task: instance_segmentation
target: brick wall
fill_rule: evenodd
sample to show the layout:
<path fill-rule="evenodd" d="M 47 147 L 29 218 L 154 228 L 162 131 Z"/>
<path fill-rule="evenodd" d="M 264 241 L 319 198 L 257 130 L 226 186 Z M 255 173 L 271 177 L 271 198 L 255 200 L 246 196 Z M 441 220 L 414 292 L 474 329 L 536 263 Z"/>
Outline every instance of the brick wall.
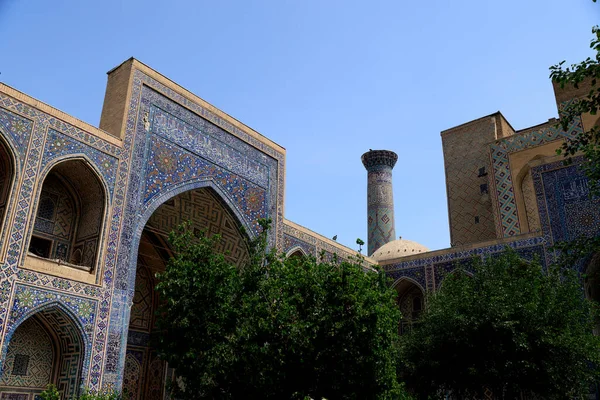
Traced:
<path fill-rule="evenodd" d="M 99 128 L 119 138 L 122 138 L 123 123 L 125 116 L 130 85 L 130 81 L 133 63 L 133 59 L 129 59 L 119 66 L 108 72 L 108 79 L 103 106 Z"/>
<path fill-rule="evenodd" d="M 514 130 L 501 114 L 497 113 L 484 117 L 442 132 L 442 140 L 444 157 L 449 215 L 451 243 L 455 246 L 493 239 L 497 237 L 491 198 L 492 179 L 489 144 L 496 139 L 514 134 Z"/>

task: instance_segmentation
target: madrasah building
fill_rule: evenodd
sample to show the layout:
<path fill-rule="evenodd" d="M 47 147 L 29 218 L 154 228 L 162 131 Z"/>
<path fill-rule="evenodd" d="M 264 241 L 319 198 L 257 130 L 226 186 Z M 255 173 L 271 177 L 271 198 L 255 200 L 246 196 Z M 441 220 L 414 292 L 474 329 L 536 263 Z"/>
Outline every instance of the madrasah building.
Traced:
<path fill-rule="evenodd" d="M 171 252 L 165 236 L 182 221 L 191 220 L 196 228 L 223 235 L 220 248 L 231 262 L 241 265 L 247 257 L 246 238 L 259 234 L 258 219 L 272 218 L 268 244 L 289 255 L 354 256 L 355 251 L 290 221 L 284 217 L 285 149 L 135 59 L 129 59 L 108 73 L 108 81 L 99 127 L 91 126 L 0 82 L 0 334 L 0 400 L 32 400 L 50 383 L 56 384 L 66 400 L 83 389 L 124 388 L 131 399 L 163 399 L 166 379 L 173 373 L 148 344 L 157 302 L 155 273 L 162 270 Z M 579 157 L 569 166 L 554 152 L 565 140 L 600 122 L 597 116 L 583 115 L 565 131 L 557 128 L 555 119 L 518 131 L 498 112 L 442 132 L 451 238 L 451 248 L 432 251 L 410 240 L 395 238 L 392 172 L 397 156 L 392 150 L 372 150 L 362 156 L 367 178 L 368 263 L 377 264 L 391 277 L 406 324 L 421 313 L 425 293 L 435 291 L 452 271 L 475 255 L 487 256 L 510 246 L 526 259 L 538 257 L 545 266 L 553 260 L 549 247 L 559 241 L 598 233 L 600 225 L 599 199 L 590 197 L 587 180 L 578 167 Z M 557 107 L 588 92 L 584 90 L 564 90 L 555 87 Z M 586 282 L 586 295 L 598 299 L 597 285 Z"/>

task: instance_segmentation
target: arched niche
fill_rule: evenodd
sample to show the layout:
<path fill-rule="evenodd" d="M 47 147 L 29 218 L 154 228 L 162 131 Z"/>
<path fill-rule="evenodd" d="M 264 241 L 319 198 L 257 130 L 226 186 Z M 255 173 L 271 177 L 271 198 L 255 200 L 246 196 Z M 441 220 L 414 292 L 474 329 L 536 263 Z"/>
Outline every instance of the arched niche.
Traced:
<path fill-rule="evenodd" d="M 22 398 L 9 396 L 16 394 L 23 396 L 34 396 L 24 398 L 34 398 L 50 383 L 55 384 L 61 394 L 61 399 L 71 399 L 78 395 L 82 381 L 82 368 L 85 356 L 85 346 L 82 332 L 71 316 L 58 307 L 51 306 L 34 314 L 22 322 L 14 331 L 9 341 L 0 379 L 0 397 L 6 394 L 7 398 Z"/>
<path fill-rule="evenodd" d="M 396 281 L 393 286 L 397 293 L 397 304 L 402 314 L 402 318 L 399 328 L 401 335 L 411 329 L 413 323 L 417 322 L 425 306 L 425 291 L 417 282 L 409 278 L 405 277 Z"/>
<path fill-rule="evenodd" d="M 517 189 L 515 192 L 516 196 L 517 208 L 520 213 L 519 223 L 521 233 L 536 232 L 541 229 L 541 225 L 539 217 L 539 213 L 537 203 L 537 198 L 532 177 L 530 163 L 535 160 L 542 159 L 544 155 L 537 155 L 530 158 L 528 162 L 524 164 L 517 174 L 515 182 Z"/>
<path fill-rule="evenodd" d="M 4 222 L 6 218 L 11 194 L 15 179 L 16 163 L 15 157 L 3 138 L 2 132 L 0 130 L 0 225 L 0 233 L 2 233 L 4 229 Z"/>
<path fill-rule="evenodd" d="M 464 276 L 468 278 L 472 278 L 473 276 L 474 275 L 470 272 L 462 268 L 456 268 L 446 274 L 445 275 L 439 284 L 439 286 L 438 290 L 441 289 L 448 280 L 455 279 L 459 277 L 463 277 Z"/>
<path fill-rule="evenodd" d="M 106 206 L 106 193 L 104 185 L 96 173 L 86 161 L 81 159 L 74 159 L 60 162 L 50 169 L 43 182 L 38 199 L 34 225 L 29 246 L 29 253 L 37 257 L 60 261 L 58 262 L 90 271 L 96 266 L 102 235 L 104 218 Z"/>
<path fill-rule="evenodd" d="M 289 258 L 303 258 L 308 257 L 308 254 L 302 248 L 298 247 L 294 247 L 287 252 L 286 256 Z"/>
<path fill-rule="evenodd" d="M 155 310 L 160 300 L 154 289 L 158 281 L 156 274 L 163 271 L 173 252 L 168 241 L 168 234 L 184 222 L 191 222 L 193 230 L 197 233 L 202 231 L 209 235 L 220 234 L 222 238 L 214 250 L 224 253 L 227 260 L 240 267 L 248 258 L 247 238 L 240 228 L 242 225 L 217 192 L 209 187 L 187 190 L 167 200 L 153 211 L 142 231 L 139 241 L 136 270 L 135 288 L 130 315 L 124 370 L 124 386 L 130 394 L 126 397 L 133 400 L 162 399 L 164 395 L 164 386 L 166 381 L 172 378 L 173 372 L 168 369 L 166 363 L 157 357 L 149 339 L 155 328 Z"/>

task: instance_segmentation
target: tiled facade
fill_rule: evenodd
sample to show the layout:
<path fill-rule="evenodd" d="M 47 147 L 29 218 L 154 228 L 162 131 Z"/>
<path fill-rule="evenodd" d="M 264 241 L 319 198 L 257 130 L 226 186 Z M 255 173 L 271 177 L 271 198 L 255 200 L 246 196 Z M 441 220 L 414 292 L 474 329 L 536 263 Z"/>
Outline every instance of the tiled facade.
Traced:
<path fill-rule="evenodd" d="M 565 139 L 582 133 L 587 116 L 576 119 L 566 132 L 557 127 L 557 120 L 552 119 L 545 123 L 515 132 L 500 113 L 496 113 L 442 132 L 446 173 L 450 227 L 452 248 L 381 262 L 385 271 L 394 281 L 394 287 L 407 280 L 424 291 L 433 291 L 440 287 L 445 277 L 460 265 L 466 265 L 472 257 L 485 257 L 500 253 L 508 246 L 527 259 L 538 258 L 544 267 L 554 261 L 554 255 L 550 249 L 553 244 L 581 236 L 600 235 L 600 200 L 590 197 L 587 180 L 579 167 L 583 160 L 579 157 L 573 158 L 573 164 L 567 165 L 556 152 Z M 572 97 L 586 95 L 585 90 L 569 91 L 570 97 L 565 98 L 563 90 L 555 86 L 556 98 L 571 102 Z"/>
<path fill-rule="evenodd" d="M 283 218 L 285 150 L 133 58 L 110 72 L 100 129 L 95 128 L 0 83 L 0 142 L 10 163 L 1 181 L 6 201 L 0 200 L 0 358 L 0 398 L 33 399 L 41 384 L 20 373 L 39 369 L 53 360 L 49 377 L 39 377 L 58 383 L 65 394 L 76 392 L 81 385 L 94 390 L 126 386 L 131 398 L 161 398 L 160 382 L 169 371 L 146 344 L 152 325 L 152 274 L 164 260 L 164 234 L 181 220 L 190 219 L 199 227 L 224 236 L 223 247 L 237 262 L 245 257 L 240 226 L 250 238 L 259 233 L 258 219 L 272 218 L 269 244 L 290 255 L 296 253 L 332 259 L 335 254 L 346 259 L 357 252 Z M 419 292 L 434 291 L 457 265 L 471 257 L 500 253 L 508 244 L 526 258 L 539 257 L 545 265 L 553 260 L 548 248 L 553 242 L 581 234 L 597 234 L 600 218 L 597 201 L 586 196 L 587 185 L 576 165 L 564 167 L 558 160 L 531 156 L 526 162 L 528 175 L 518 178 L 522 189 L 514 190 L 511 165 L 517 154 L 560 139 L 565 135 L 550 127 L 516 133 L 501 116 L 493 116 L 495 125 L 467 124 L 469 129 L 443 133 L 453 247 L 382 262 L 385 272 L 395 280 L 395 287 L 409 290 L 401 305 L 406 312 L 415 311 Z M 74 219 L 65 218 L 69 206 L 47 212 L 53 193 L 45 183 L 57 178 L 75 193 L 83 190 L 77 176 L 88 176 L 99 183 L 94 195 L 73 195 L 80 214 Z M 80 232 L 86 261 L 66 256 L 67 246 L 45 256 L 30 254 L 32 235 L 42 229 L 44 238 L 76 247 L 79 243 L 65 232 Z M 31 342 L 33 324 L 39 325 L 38 347 L 24 351 L 23 344 Z M 98 221 L 97 229 L 88 223 L 78 231 L 70 225 L 87 217 Z M 459 157 L 470 140 L 478 145 L 467 157 Z M 527 217 L 529 233 L 521 232 L 519 221 Z M 575 123 L 567 136 L 582 131 L 581 122 Z M 54 341 L 54 353 L 49 354 L 44 337 Z M 478 227 L 473 226 L 473 217 L 480 216 Z"/>

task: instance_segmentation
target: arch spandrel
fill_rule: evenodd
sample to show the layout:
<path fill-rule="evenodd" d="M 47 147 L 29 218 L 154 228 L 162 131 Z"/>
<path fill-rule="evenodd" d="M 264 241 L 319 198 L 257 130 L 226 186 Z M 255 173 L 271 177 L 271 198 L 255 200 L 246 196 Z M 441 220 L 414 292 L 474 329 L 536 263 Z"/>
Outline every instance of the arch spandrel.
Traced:
<path fill-rule="evenodd" d="M 146 171 L 143 194 L 143 203 L 145 207 L 158 201 L 164 201 L 165 194 L 182 185 L 193 186 L 195 181 L 199 183 L 202 181 L 211 182 L 211 186 L 218 187 L 222 198 L 233 211 L 256 233 L 261 232 L 257 220 L 268 217 L 268 208 L 267 189 L 260 186 L 241 176 L 228 171 L 173 144 L 157 138 L 152 138 L 150 142 L 150 150 L 146 166 Z"/>
<path fill-rule="evenodd" d="M 67 160 L 74 159 L 80 159 L 84 161 L 102 183 L 107 193 L 112 197 L 115 187 L 115 183 L 118 164 L 118 158 L 91 147 L 55 130 L 49 129 L 44 150 L 45 157 L 42 160 L 41 170 L 38 175 L 41 179 L 56 165 Z"/>
<path fill-rule="evenodd" d="M 38 187 L 34 195 L 35 199 L 31 211 L 34 224 L 30 227 L 28 252 L 44 259 L 52 260 L 59 259 L 65 263 L 92 271 L 103 268 L 98 268 L 109 207 L 109 194 L 106 182 L 89 158 L 85 154 L 58 158 L 47 164 L 40 178 Z M 30 262 L 29 255 L 25 260 L 25 267 L 35 269 L 35 265 Z M 48 216 L 43 215 L 48 205 L 53 208 Z M 61 268 L 53 268 L 54 274 L 61 276 Z M 43 245 L 46 251 L 41 253 L 35 249 Z"/>
<path fill-rule="evenodd" d="M 24 154 L 30 139 L 33 127 L 33 121 L 0 107 L 0 132 L 8 144 L 14 154 Z M 17 160 L 20 167 L 23 161 L 19 156 Z"/>
<path fill-rule="evenodd" d="M 84 355 L 82 365 L 82 377 L 86 377 L 89 366 L 92 347 L 92 338 L 98 310 L 98 300 L 75 296 L 20 284 L 15 284 L 14 298 L 7 324 L 0 340 L 1 344 L 0 359 L 5 359 L 8 345 L 12 336 L 21 323 L 30 317 L 46 310 L 59 310 L 73 325 L 82 336 Z"/>

